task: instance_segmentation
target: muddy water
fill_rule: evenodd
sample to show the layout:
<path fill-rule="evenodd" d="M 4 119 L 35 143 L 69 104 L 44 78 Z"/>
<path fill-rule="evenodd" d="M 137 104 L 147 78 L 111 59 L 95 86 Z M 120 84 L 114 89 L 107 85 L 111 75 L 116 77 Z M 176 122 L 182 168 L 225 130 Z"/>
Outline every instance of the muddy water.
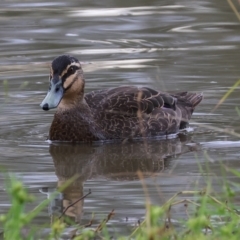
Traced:
<path fill-rule="evenodd" d="M 75 174 L 80 176 L 64 193 L 59 195 L 40 215 L 36 220 L 37 224 L 50 223 L 52 215 L 58 215 L 62 209 L 91 189 L 92 193 L 82 202 L 68 210 L 66 214 L 75 221 L 88 222 L 93 211 L 99 220 L 115 208 L 116 214 L 111 223 L 115 232 L 127 234 L 137 221 L 144 216 L 145 195 L 136 171 L 141 170 L 148 189 L 148 195 L 153 203 L 160 204 L 180 190 L 187 190 L 205 186 L 205 176 L 211 176 L 215 191 L 222 191 L 221 175 L 223 171 L 220 162 L 239 170 L 240 146 L 239 137 L 228 132 L 240 133 L 239 118 L 236 108 L 239 104 L 239 89 L 235 90 L 219 108 L 213 111 L 216 105 L 225 93 L 239 78 L 240 24 L 226 1 L 209 0 L 189 2 L 184 0 L 158 1 L 106 1 L 91 1 L 51 2 L 37 1 L 1 1 L 0 6 L 0 123 L 0 164 L 8 174 L 15 173 L 36 197 L 36 201 L 27 208 L 31 209 Z M 126 84 L 152 87 L 167 91 L 198 91 L 204 93 L 205 99 L 195 112 L 190 125 L 192 131 L 185 135 L 164 141 L 153 140 L 146 143 L 139 142 L 122 145 L 117 143 L 82 146 L 50 145 L 45 141 L 54 111 L 44 112 L 39 107 L 48 87 L 49 62 L 55 57 L 63 53 L 71 54 L 79 58 L 83 65 L 86 81 L 86 91 Z M 0 213 L 5 213 L 10 206 L 5 189 L 4 181 L 5 175 L 0 175 Z M 174 218 L 184 213 L 180 205 L 174 213 Z M 204 172 L 200 172 L 199 164 L 203 167 Z"/>

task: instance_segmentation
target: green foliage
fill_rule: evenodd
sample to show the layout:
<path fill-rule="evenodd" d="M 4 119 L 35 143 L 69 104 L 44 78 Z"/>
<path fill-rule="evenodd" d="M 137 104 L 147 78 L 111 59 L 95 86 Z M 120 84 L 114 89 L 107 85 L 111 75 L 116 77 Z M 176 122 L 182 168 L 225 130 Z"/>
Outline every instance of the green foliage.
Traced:
<path fill-rule="evenodd" d="M 199 239 L 205 240 L 240 239 L 240 227 L 239 229 L 240 217 L 239 212 L 232 202 L 232 198 L 236 195 L 231 185 L 239 188 L 239 184 L 227 182 L 223 185 L 223 189 L 221 197 L 215 195 L 211 190 L 211 183 L 203 191 L 182 191 L 176 194 L 161 206 L 146 203 L 146 213 L 145 220 L 135 228 L 130 236 L 124 236 L 116 238 L 119 240 L 129 239 L 144 240 L 166 240 L 173 239 L 186 240 Z M 25 239 L 30 240 L 36 238 L 36 232 L 32 225 L 33 220 L 57 193 L 55 193 L 48 199 L 39 204 L 36 208 L 29 212 L 26 212 L 26 204 L 33 201 L 33 196 L 28 194 L 22 183 L 11 177 L 7 184 L 8 193 L 11 199 L 11 207 L 6 215 L 0 215 L 0 220 L 3 225 L 4 231 L 3 235 L 5 240 L 18 239 L 18 240 Z M 87 240 L 99 238 L 104 239 L 112 239 L 106 226 L 107 221 L 114 215 L 114 209 L 106 219 L 101 222 L 95 229 L 91 228 L 87 229 L 83 226 L 79 226 L 71 225 L 76 228 L 72 232 L 71 239 L 80 240 Z M 49 235 L 44 239 L 60 239 L 63 232 L 66 228 L 66 224 L 59 218 L 53 221 Z M 182 227 L 175 227 L 171 219 L 171 212 L 174 206 L 181 204 L 184 206 L 186 211 L 186 218 L 178 220 Z M 233 169 L 226 169 L 236 176 L 240 178 L 240 173 Z M 67 182 L 63 188 L 70 184 L 74 178 Z M 26 234 L 25 229 L 30 229 Z M 189 200 L 190 197 L 195 200 Z"/>
<path fill-rule="evenodd" d="M 8 87 L 8 81 L 6 80 L 3 81 L 3 86 L 6 98 L 8 95 L 9 90 Z"/>
<path fill-rule="evenodd" d="M 20 240 L 24 239 L 25 240 L 30 240 L 35 239 L 36 232 L 32 228 L 32 222 L 35 217 L 46 207 L 59 192 L 57 191 L 53 193 L 50 197 L 42 202 L 31 211 L 26 213 L 26 205 L 34 200 L 33 196 L 29 194 L 26 189 L 21 182 L 17 180 L 14 176 L 11 176 L 8 182 L 6 187 L 8 191 L 9 196 L 11 200 L 11 206 L 7 214 L 0 216 L 0 221 L 3 226 L 3 233 L 4 239 L 9 240 L 15 239 Z M 58 220 L 55 220 L 51 227 L 51 232 L 48 239 L 58 239 L 62 232 L 65 228 L 65 225 Z M 75 176 L 64 183 L 58 190 L 61 191 L 71 184 L 79 176 Z"/>
<path fill-rule="evenodd" d="M 139 227 L 131 234 L 130 238 L 139 240 L 146 239 L 152 240 L 159 239 L 165 240 L 166 239 L 176 239 L 185 240 L 200 239 L 207 240 L 214 239 L 212 240 L 227 239 L 240 239 L 240 231 L 239 226 L 240 216 L 231 202 L 231 200 L 235 195 L 234 191 L 230 188 L 229 184 L 225 183 L 223 187 L 224 196 L 219 197 L 215 197 L 213 193 L 210 192 L 210 185 L 205 191 L 184 191 L 176 194 L 162 206 L 149 206 L 149 213 Z M 182 220 L 182 227 L 177 229 L 171 221 L 170 213 L 172 207 L 183 203 L 188 213 L 185 220 Z M 179 196 L 185 196 L 189 197 L 190 195 L 194 196 L 195 201 L 187 200 L 189 199 L 178 200 Z M 237 177 L 240 174 L 236 171 L 232 170 Z M 223 202 L 218 199 L 229 199 Z M 150 221 L 146 218 L 149 215 Z"/>
<path fill-rule="evenodd" d="M 7 185 L 8 192 L 11 197 L 11 207 L 9 211 L 6 215 L 1 215 L 0 220 L 3 224 L 4 234 L 4 239 L 32 239 L 31 233 L 27 238 L 23 238 L 22 234 L 21 233 L 22 229 L 29 224 L 32 219 L 28 217 L 26 213 L 25 212 L 25 205 L 29 202 L 33 201 L 33 197 L 27 193 L 26 189 L 24 188 L 22 183 L 18 181 L 13 177 L 11 177 L 8 184 Z"/>
<path fill-rule="evenodd" d="M 54 221 L 51 227 L 50 239 L 58 239 L 65 228 L 65 224 L 63 223 L 58 219 L 55 221 Z"/>

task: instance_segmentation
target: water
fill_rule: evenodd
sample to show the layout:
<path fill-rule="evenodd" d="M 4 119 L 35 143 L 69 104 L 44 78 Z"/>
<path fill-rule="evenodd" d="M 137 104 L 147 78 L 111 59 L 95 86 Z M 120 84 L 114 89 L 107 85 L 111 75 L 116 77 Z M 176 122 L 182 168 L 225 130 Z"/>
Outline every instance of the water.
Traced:
<path fill-rule="evenodd" d="M 128 234 L 136 223 L 144 217 L 146 196 L 136 171 L 141 169 L 147 186 L 149 197 L 154 204 L 161 204 L 178 191 L 204 187 L 206 176 L 212 177 L 214 190 L 222 191 L 221 175 L 222 171 L 221 163 L 239 170 L 239 136 L 228 133 L 232 131 L 239 133 L 239 116 L 235 108 L 239 106 L 238 87 L 216 111 L 212 111 L 222 97 L 239 78 L 240 24 L 226 1 L 209 0 L 189 2 L 184 0 L 176 1 L 107 1 L 99 2 L 91 1 L 51 2 L 37 1 L 1 1 L 0 52 L 0 123 L 0 165 L 10 173 L 15 173 L 36 197 L 36 201 L 27 207 L 30 210 L 76 173 L 80 176 L 69 188 L 46 208 L 36 220 L 37 224 L 51 223 L 51 215 L 56 215 L 69 203 L 91 190 L 91 194 L 85 200 L 69 210 L 67 214 L 74 220 L 86 224 L 91 218 L 91 213 L 95 212 L 97 220 L 103 219 L 113 208 L 116 213 L 111 223 L 114 227 L 114 231 L 123 234 Z M 45 141 L 55 111 L 43 112 L 39 106 L 46 93 L 48 86 L 49 64 L 54 57 L 65 53 L 77 56 L 83 65 L 86 81 L 86 91 L 127 84 L 152 87 L 166 91 L 195 91 L 204 93 L 204 100 L 197 108 L 190 124 L 193 131 L 178 138 L 164 141 L 152 140 L 146 144 L 142 142 L 130 143 L 123 145 L 118 143 L 98 144 L 91 146 L 53 146 Z M 5 213 L 9 206 L 2 173 L 0 177 L 0 213 Z M 184 215 L 181 206 L 174 211 L 174 217 Z M 202 166 L 205 172 L 200 172 L 198 163 Z M 235 179 L 229 176 L 230 181 Z"/>

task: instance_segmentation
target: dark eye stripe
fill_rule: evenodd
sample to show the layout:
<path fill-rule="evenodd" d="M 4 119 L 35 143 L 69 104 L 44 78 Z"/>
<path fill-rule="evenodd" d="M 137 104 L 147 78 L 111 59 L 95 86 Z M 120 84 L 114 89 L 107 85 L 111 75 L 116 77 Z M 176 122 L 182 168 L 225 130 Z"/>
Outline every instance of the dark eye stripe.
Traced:
<path fill-rule="evenodd" d="M 64 83 L 67 78 L 76 72 L 76 70 L 81 69 L 77 66 L 73 65 L 74 66 L 69 67 L 68 72 L 63 75 L 62 78 L 62 82 Z"/>

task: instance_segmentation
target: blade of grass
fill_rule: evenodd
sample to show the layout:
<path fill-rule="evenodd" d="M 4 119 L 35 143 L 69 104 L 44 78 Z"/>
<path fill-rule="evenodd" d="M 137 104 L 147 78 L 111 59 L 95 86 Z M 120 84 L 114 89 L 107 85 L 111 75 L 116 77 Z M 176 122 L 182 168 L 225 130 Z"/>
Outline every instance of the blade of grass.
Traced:
<path fill-rule="evenodd" d="M 240 21 L 240 15 L 238 11 L 235 6 L 231 0 L 227 0 L 228 2 L 228 3 L 235 14 L 239 21 Z"/>
<path fill-rule="evenodd" d="M 66 181 L 59 189 L 51 194 L 50 197 L 42 202 L 37 206 L 30 212 L 29 212 L 27 217 L 29 221 L 31 220 L 50 203 L 59 193 L 60 192 L 62 191 L 72 183 L 80 176 L 76 175 Z"/>
<path fill-rule="evenodd" d="M 217 104 L 212 111 L 213 112 L 225 101 L 228 97 L 240 84 L 240 79 L 227 91 Z"/>

